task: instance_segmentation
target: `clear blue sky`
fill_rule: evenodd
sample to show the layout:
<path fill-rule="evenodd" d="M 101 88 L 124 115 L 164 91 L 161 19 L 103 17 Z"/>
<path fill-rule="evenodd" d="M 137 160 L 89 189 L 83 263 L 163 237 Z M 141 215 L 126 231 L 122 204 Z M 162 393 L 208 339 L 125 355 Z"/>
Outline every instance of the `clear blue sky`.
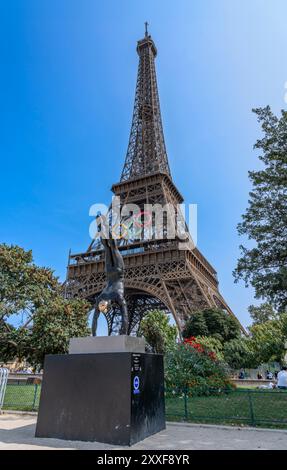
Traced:
<path fill-rule="evenodd" d="M 145 20 L 150 23 L 150 31 L 158 48 L 157 71 L 166 143 L 174 180 L 187 202 L 198 203 L 198 246 L 218 272 L 222 294 L 245 326 L 249 323 L 247 307 L 254 302 L 252 289 L 234 284 L 232 274 L 239 253 L 236 226 L 247 205 L 249 186 L 247 171 L 258 167 L 257 157 L 252 147 L 260 132 L 251 108 L 270 104 L 276 113 L 284 106 L 284 85 L 287 79 L 286 47 L 287 43 L 287 0 L 199 0 L 157 1 L 113 0 L 0 0 L 0 121 L 1 197 L 0 242 L 18 244 L 33 251 L 36 263 L 52 267 L 61 279 L 65 278 L 68 250 L 84 251 L 89 244 L 89 208 L 94 202 L 110 202 L 110 186 L 119 179 L 126 152 L 131 120 L 138 60 L 135 49 L 137 40 L 143 36 Z"/>

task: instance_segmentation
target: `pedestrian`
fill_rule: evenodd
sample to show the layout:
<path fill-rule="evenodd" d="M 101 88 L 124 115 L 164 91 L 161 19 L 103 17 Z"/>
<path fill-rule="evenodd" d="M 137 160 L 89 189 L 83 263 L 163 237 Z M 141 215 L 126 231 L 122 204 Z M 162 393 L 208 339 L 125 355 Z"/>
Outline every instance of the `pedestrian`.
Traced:
<path fill-rule="evenodd" d="M 277 384 L 277 388 L 285 390 L 287 390 L 287 367 L 285 366 L 283 366 L 281 371 L 278 374 Z"/>

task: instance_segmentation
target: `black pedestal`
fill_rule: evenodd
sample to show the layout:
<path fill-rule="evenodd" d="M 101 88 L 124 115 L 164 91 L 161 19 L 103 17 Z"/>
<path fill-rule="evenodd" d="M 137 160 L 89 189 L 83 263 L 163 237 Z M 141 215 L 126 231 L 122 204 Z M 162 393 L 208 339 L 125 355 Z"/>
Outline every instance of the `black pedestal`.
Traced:
<path fill-rule="evenodd" d="M 163 359 L 161 355 L 140 353 L 100 353 L 90 354 L 50 355 L 45 357 L 44 374 L 36 432 L 36 437 L 56 438 L 68 440 L 96 441 L 119 445 L 131 445 L 165 428 Z"/>

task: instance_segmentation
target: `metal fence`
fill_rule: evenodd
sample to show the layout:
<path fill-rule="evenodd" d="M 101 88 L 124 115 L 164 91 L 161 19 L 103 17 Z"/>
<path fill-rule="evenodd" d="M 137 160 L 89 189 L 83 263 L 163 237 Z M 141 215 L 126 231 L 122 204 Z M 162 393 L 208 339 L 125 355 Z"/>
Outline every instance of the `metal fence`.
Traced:
<path fill-rule="evenodd" d="M 166 390 L 166 416 L 167 420 L 206 423 L 237 424 L 246 425 L 287 428 L 287 391 L 278 389 L 270 390 L 251 390 L 246 389 L 224 390 L 219 391 L 210 389 L 205 396 L 193 395 L 191 389 L 182 391 Z"/>
<path fill-rule="evenodd" d="M 186 390 L 174 390 L 166 389 L 165 395 L 166 411 L 166 419 L 170 421 L 179 421 L 203 423 L 214 423 L 259 426 L 287 428 L 287 391 L 279 390 L 249 390 L 245 389 L 227 390 L 220 391 L 211 389 L 204 396 L 192 395 L 192 389 Z M 39 406 L 39 402 L 41 390 L 41 384 L 7 384 L 3 406 L 3 410 L 37 411 Z"/>
<path fill-rule="evenodd" d="M 14 383 L 10 384 L 8 383 L 5 394 L 3 406 L 3 410 L 29 411 L 37 411 L 39 406 L 39 402 L 41 389 L 41 385 L 39 384 Z"/>
<path fill-rule="evenodd" d="M 0 412 L 3 405 L 5 393 L 6 393 L 6 389 L 9 371 L 5 368 L 0 368 Z"/>

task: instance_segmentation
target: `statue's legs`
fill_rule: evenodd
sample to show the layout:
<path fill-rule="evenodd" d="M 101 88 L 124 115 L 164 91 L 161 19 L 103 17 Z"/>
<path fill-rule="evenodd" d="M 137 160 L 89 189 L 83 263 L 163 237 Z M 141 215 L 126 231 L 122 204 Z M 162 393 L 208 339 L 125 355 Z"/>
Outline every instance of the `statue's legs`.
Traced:
<path fill-rule="evenodd" d="M 92 326 L 92 336 L 97 336 L 97 325 L 100 312 L 99 313 L 98 307 L 98 303 L 95 308 L 93 317 Z"/>
<path fill-rule="evenodd" d="M 118 304 L 120 308 L 122 316 L 122 320 L 120 332 L 120 335 L 126 335 L 128 332 L 128 322 L 129 324 L 128 317 L 128 313 L 127 306 L 126 302 L 124 298 L 121 298 L 118 300 Z"/>

